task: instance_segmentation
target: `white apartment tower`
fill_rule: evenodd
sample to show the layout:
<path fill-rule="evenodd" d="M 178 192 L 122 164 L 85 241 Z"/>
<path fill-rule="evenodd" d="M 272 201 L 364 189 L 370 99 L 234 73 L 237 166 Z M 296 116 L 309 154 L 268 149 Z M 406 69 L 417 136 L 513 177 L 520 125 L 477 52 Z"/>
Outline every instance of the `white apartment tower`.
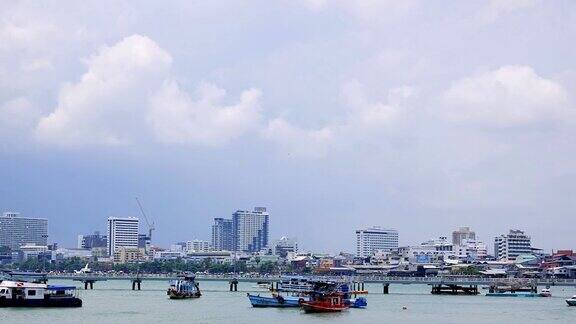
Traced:
<path fill-rule="evenodd" d="M 108 220 L 108 254 L 113 257 L 115 252 L 121 247 L 138 248 L 139 219 L 134 217 L 124 218 L 110 217 Z"/>
<path fill-rule="evenodd" d="M 393 229 L 386 229 L 375 226 L 369 228 L 357 230 L 356 232 L 357 244 L 357 256 L 364 258 L 371 256 L 377 251 L 389 251 L 398 249 L 398 231 Z"/>
<path fill-rule="evenodd" d="M 268 246 L 269 234 L 269 214 L 265 207 L 256 207 L 253 211 L 243 210 L 237 210 L 232 217 L 234 248 L 235 251 L 258 252 Z"/>
<path fill-rule="evenodd" d="M 494 245 L 494 251 L 496 259 L 503 260 L 514 261 L 516 257 L 522 254 L 528 254 L 532 253 L 531 242 L 531 238 L 524 233 L 523 231 L 519 230 L 510 230 L 508 234 L 504 234 L 495 238 Z"/>
<path fill-rule="evenodd" d="M 47 246 L 48 230 L 48 220 L 40 218 L 21 217 L 19 213 L 9 212 L 5 212 L 0 218 L 0 246 L 7 246 L 13 251 L 18 250 L 24 245 L 34 244 L 40 246 Z"/>

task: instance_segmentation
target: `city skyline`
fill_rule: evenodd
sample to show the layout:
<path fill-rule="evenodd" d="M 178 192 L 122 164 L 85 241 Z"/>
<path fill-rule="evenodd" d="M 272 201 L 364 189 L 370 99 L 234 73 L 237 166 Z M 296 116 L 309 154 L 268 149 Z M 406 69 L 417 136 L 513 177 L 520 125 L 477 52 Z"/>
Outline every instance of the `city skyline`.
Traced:
<path fill-rule="evenodd" d="M 485 242 L 513 228 L 523 229 L 543 249 L 576 247 L 576 239 L 570 226 L 575 210 L 576 69 L 574 65 L 576 32 L 575 1 L 508 0 L 457 1 L 448 5 L 438 1 L 326 1 L 320 0 L 145 3 L 131 0 L 77 3 L 73 1 L 41 2 L 3 1 L 0 10 L 0 208 L 50 220 L 50 237 L 72 247 L 78 234 L 101 230 L 104 217 L 141 216 L 133 197 L 139 197 L 157 228 L 154 240 L 166 247 L 174 237 L 211 239 L 206 231 L 216 217 L 226 217 L 235 209 L 266 205 L 273 216 L 270 237 L 297 236 L 301 246 L 317 250 L 351 250 L 356 241 L 352 230 L 379 224 L 401 231 L 400 244 L 416 243 L 428 237 L 448 236 L 453 228 L 470 225 Z"/>

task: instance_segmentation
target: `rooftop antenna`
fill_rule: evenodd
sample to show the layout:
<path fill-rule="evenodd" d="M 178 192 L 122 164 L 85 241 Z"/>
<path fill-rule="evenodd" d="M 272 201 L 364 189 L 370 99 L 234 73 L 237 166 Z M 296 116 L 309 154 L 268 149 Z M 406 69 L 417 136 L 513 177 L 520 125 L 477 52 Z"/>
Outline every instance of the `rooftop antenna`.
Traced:
<path fill-rule="evenodd" d="M 152 223 L 150 223 L 139 200 L 138 197 L 135 197 L 135 199 L 139 207 L 140 211 L 144 218 L 147 224 L 148 228 L 148 238 L 151 242 L 152 237 L 152 233 L 154 229 L 155 231 L 155 224 L 153 220 Z"/>

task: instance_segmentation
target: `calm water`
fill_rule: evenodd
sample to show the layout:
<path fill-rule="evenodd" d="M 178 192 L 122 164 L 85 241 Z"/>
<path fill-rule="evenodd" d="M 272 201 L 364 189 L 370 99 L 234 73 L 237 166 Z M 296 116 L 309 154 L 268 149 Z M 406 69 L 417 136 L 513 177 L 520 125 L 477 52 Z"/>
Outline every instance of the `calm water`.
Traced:
<path fill-rule="evenodd" d="M 239 283 L 239 292 L 233 293 L 226 291 L 228 287 L 226 282 L 201 282 L 200 286 L 204 294 L 199 300 L 169 300 L 165 293 L 167 282 L 161 281 L 144 281 L 142 291 L 132 291 L 130 281 L 96 282 L 94 290 L 80 291 L 84 307 L 77 309 L 0 309 L 2 321 L 12 323 L 120 323 L 192 323 L 322 323 L 332 321 L 363 323 L 381 323 L 385 322 L 408 323 L 518 323 L 576 323 L 576 307 L 567 307 L 564 298 L 576 294 L 576 288 L 552 287 L 553 298 L 496 298 L 481 296 L 432 296 L 428 286 L 404 285 L 391 285 L 390 295 L 382 295 L 382 285 L 371 284 L 366 287 L 369 291 L 367 310 L 354 309 L 338 314 L 305 314 L 297 309 L 255 309 L 251 307 L 245 293 L 254 290 L 252 283 Z M 51 283 L 72 283 L 64 281 L 52 281 Z M 408 310 L 403 310 L 402 306 L 407 306 Z"/>

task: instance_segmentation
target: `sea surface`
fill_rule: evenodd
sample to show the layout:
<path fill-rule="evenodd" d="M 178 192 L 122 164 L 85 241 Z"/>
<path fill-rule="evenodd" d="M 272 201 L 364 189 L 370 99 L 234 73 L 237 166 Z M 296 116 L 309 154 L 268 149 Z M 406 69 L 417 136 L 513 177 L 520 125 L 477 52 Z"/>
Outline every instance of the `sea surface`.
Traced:
<path fill-rule="evenodd" d="M 0 309 L 0 318 L 3 323 L 208 323 L 324 323 L 333 322 L 356 323 L 576 323 L 576 307 L 568 307 L 564 299 L 576 294 L 576 287 L 552 287 L 553 298 L 510 298 L 478 296 L 439 296 L 430 294 L 430 287 L 426 285 L 390 285 L 390 294 L 383 296 L 381 284 L 367 284 L 365 288 L 370 292 L 367 296 L 368 304 L 367 309 L 351 309 L 341 313 L 325 314 L 306 314 L 298 309 L 251 308 L 246 292 L 256 292 L 264 295 L 268 293 L 260 290 L 252 283 L 239 283 L 238 292 L 228 292 L 228 282 L 201 281 L 200 286 L 203 293 L 202 298 L 190 300 L 168 300 L 166 293 L 168 281 L 143 281 L 142 291 L 131 291 L 131 281 L 119 280 L 95 283 L 94 290 L 80 290 L 80 296 L 83 300 L 83 307 L 75 309 L 9 308 Z M 75 284 L 80 288 L 80 283 L 63 280 L 51 280 L 51 284 Z"/>

